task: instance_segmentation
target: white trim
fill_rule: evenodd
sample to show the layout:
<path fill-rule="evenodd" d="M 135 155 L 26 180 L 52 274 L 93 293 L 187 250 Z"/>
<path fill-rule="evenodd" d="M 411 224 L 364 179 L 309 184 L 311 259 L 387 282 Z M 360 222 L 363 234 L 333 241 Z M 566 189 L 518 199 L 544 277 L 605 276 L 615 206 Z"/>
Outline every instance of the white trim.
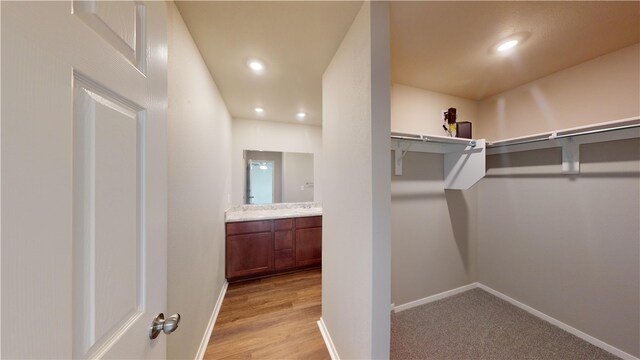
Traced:
<path fill-rule="evenodd" d="M 554 325 L 600 348 L 608 352 L 625 360 L 640 360 L 636 357 L 583 332 L 552 317 L 541 312 L 510 297 L 483 284 L 477 282 L 477 287 L 518 307 L 537 317 Z"/>
<path fill-rule="evenodd" d="M 337 351 L 329 333 L 328 329 L 327 329 L 322 317 L 317 322 L 319 329 L 321 333 L 326 346 L 332 360 L 340 360 Z"/>
<path fill-rule="evenodd" d="M 207 347 L 210 338 L 221 307 L 228 287 L 228 282 L 225 280 L 212 313 L 205 333 L 202 339 L 197 354 L 196 352 L 195 360 L 203 360 Z"/>
<path fill-rule="evenodd" d="M 478 287 L 478 282 L 466 285 L 450 290 L 430 296 L 420 299 L 403 304 L 394 307 L 394 312 L 396 313 L 415 307 L 452 296 L 472 289 Z"/>

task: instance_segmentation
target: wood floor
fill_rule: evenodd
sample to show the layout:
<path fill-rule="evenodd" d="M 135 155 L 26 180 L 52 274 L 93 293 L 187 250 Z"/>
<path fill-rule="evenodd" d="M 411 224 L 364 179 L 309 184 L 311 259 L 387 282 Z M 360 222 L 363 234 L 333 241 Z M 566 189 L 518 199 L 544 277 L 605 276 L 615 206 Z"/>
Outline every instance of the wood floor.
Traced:
<path fill-rule="evenodd" d="M 205 359 L 331 359 L 316 323 L 321 315 L 321 270 L 310 270 L 306 271 L 239 283 L 230 284 L 226 294 L 205 354 Z"/>

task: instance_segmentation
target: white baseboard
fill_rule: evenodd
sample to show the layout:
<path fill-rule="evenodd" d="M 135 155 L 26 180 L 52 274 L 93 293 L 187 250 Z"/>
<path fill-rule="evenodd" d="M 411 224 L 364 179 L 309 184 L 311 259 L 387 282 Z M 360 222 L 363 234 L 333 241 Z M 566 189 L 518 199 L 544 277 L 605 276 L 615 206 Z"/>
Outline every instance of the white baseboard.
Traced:
<path fill-rule="evenodd" d="M 556 326 L 608 352 L 625 360 L 640 360 L 640 359 L 600 340 L 577 329 L 556 319 L 537 310 L 514 299 L 481 283 L 477 283 L 477 287 L 522 309 L 535 316 Z"/>
<path fill-rule="evenodd" d="M 332 360 L 338 360 L 340 359 L 338 355 L 337 351 L 326 326 L 322 318 L 320 318 L 320 319 L 317 323 L 323 338 L 328 351 Z"/>
<path fill-rule="evenodd" d="M 473 283 L 466 285 L 450 290 L 430 296 L 420 299 L 403 304 L 394 307 L 393 309 L 395 313 L 432 302 L 464 292 L 472 289 L 477 287 L 479 283 Z"/>
<path fill-rule="evenodd" d="M 210 338 L 221 307 L 228 287 L 228 283 L 225 279 L 225 281 L 219 295 L 210 318 L 206 331 L 201 341 L 201 343 L 197 353 L 196 352 L 195 360 L 203 360 L 207 347 Z"/>

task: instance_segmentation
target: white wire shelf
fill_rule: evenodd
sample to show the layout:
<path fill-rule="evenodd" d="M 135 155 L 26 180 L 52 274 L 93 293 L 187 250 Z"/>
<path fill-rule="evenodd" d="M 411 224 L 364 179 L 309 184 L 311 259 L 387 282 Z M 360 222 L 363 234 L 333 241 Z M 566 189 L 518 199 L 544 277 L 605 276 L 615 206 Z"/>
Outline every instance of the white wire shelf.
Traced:
<path fill-rule="evenodd" d="M 580 174 L 580 145 L 590 143 L 603 142 L 635 138 L 640 138 L 640 116 L 624 119 L 530 135 L 494 141 L 486 141 L 482 139 L 466 139 L 441 136 L 395 132 L 391 133 L 391 146 L 395 153 L 395 175 L 402 175 L 402 160 L 408 151 L 438 153 L 445 155 L 445 189 L 467 189 L 485 175 L 485 155 L 490 155 L 533 150 L 555 147 L 562 147 L 562 174 Z"/>

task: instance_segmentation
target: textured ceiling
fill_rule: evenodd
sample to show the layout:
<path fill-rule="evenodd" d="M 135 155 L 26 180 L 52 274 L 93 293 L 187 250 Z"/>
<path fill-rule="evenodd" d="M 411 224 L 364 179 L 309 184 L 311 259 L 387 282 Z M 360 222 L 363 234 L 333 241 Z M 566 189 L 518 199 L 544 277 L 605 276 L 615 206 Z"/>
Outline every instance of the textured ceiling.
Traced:
<path fill-rule="evenodd" d="M 393 82 L 471 99 L 482 99 L 640 41 L 640 2 L 534 2 L 516 1 L 494 2 L 436 1 L 414 2 L 394 1 L 390 3 L 392 78 Z M 177 1 L 177 5 L 233 117 L 290 122 L 297 122 L 295 115 L 299 110 L 309 113 L 304 123 L 320 125 L 322 121 L 322 75 L 363 2 L 303 1 Z M 490 50 L 501 39 L 520 32 L 529 32 L 529 38 L 507 55 L 497 54 Z M 266 63 L 266 71 L 261 75 L 253 74 L 246 65 L 248 58 L 259 58 Z M 264 107 L 265 113 L 259 116 L 252 109 L 257 106 Z"/>
<path fill-rule="evenodd" d="M 392 73 L 393 82 L 471 99 L 482 99 L 640 41 L 640 1 L 624 2 L 523 2 L 519 1 L 482 2 L 392 2 L 390 6 L 391 25 Z M 530 32 L 528 39 L 506 56 L 492 52 L 491 48 L 502 39 L 518 32 Z"/>
<path fill-rule="evenodd" d="M 299 110 L 309 113 L 303 123 L 320 125 L 322 120 L 322 75 L 329 63 L 363 2 L 300 1 L 292 2 L 195 1 L 178 1 L 176 4 L 220 91 L 233 118 L 259 119 L 288 122 L 297 122 L 295 115 Z M 253 74 L 245 64 L 249 58 L 260 58 L 266 65 L 266 71 L 260 75 Z M 265 108 L 263 115 L 257 115 L 252 109 L 257 106 Z"/>

